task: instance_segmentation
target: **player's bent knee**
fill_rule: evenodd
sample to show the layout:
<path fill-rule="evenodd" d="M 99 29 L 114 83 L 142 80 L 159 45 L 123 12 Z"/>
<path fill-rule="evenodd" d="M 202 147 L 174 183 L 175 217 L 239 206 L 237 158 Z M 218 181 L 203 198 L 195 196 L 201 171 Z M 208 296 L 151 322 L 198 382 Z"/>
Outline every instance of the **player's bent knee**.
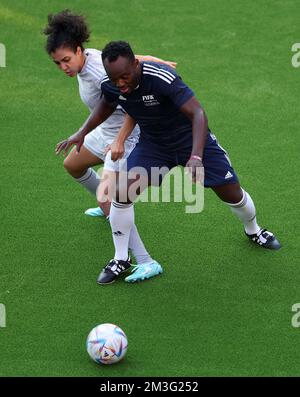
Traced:
<path fill-rule="evenodd" d="M 234 184 L 229 184 L 218 186 L 212 187 L 212 188 L 219 198 L 224 202 L 233 204 L 237 203 L 241 201 L 243 197 L 243 191 L 240 186 L 238 182 Z"/>
<path fill-rule="evenodd" d="M 63 163 L 64 167 L 65 168 L 67 172 L 71 173 L 74 169 L 74 165 L 73 165 L 71 160 L 70 160 L 68 156 L 64 161 Z"/>
<path fill-rule="evenodd" d="M 87 168 L 82 169 L 84 168 L 78 166 L 78 164 L 68 157 L 64 160 L 63 166 L 64 165 L 65 170 L 72 176 L 75 178 L 79 178 L 84 175 L 87 170 Z"/>

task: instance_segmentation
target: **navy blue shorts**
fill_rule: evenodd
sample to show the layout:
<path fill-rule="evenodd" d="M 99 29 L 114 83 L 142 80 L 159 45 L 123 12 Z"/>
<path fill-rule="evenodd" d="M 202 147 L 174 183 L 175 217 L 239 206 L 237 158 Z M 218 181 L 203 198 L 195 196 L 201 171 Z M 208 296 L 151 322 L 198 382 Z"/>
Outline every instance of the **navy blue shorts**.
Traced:
<path fill-rule="evenodd" d="M 141 140 L 131 153 L 127 160 L 127 169 L 128 171 L 135 167 L 143 167 L 146 171 L 150 179 L 151 167 L 159 167 L 157 168 L 167 167 L 169 170 L 179 165 L 185 166 L 191 155 L 191 151 L 192 149 L 190 145 L 180 150 L 170 150 L 152 142 Z M 210 133 L 208 133 L 203 155 L 203 164 L 205 173 L 204 186 L 209 187 L 235 183 L 239 182 L 236 174 L 232 166 L 227 153 L 218 143 L 214 135 Z"/>

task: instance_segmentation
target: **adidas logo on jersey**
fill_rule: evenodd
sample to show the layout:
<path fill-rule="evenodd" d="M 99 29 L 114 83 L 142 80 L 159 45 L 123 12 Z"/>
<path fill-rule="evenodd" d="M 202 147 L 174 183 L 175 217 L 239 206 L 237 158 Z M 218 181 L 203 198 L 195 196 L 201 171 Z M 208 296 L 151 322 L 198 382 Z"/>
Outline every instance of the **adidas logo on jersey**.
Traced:
<path fill-rule="evenodd" d="M 234 176 L 232 174 L 229 170 L 225 176 L 225 179 L 228 179 Z"/>

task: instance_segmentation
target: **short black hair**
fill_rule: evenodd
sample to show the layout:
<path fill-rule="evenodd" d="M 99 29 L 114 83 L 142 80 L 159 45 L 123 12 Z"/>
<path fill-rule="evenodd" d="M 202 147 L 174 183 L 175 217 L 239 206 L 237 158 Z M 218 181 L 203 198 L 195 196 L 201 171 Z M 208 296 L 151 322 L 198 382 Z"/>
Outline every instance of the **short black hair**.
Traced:
<path fill-rule="evenodd" d="M 135 56 L 128 42 L 122 41 L 112 41 L 107 44 L 102 51 L 102 61 L 104 62 L 105 59 L 108 59 L 109 62 L 113 62 L 116 61 L 119 56 L 121 56 L 127 58 L 132 61 L 136 60 L 135 59 Z"/>
<path fill-rule="evenodd" d="M 84 16 L 73 14 L 70 10 L 66 9 L 54 15 L 49 13 L 48 18 L 48 25 L 44 28 L 43 33 L 47 36 L 47 40 L 45 48 L 49 55 L 53 52 L 62 47 L 69 48 L 76 52 L 78 45 L 83 51 L 83 44 L 89 40 L 90 32 L 88 27 Z"/>

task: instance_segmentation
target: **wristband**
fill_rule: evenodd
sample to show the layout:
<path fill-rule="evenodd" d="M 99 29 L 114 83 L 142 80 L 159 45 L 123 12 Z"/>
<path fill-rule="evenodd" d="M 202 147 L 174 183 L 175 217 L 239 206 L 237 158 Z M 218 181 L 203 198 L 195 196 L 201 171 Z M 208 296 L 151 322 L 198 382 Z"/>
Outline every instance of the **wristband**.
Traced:
<path fill-rule="evenodd" d="M 202 158 L 199 156 L 195 155 L 191 155 L 190 158 L 191 159 L 196 159 L 201 161 L 202 163 Z"/>

